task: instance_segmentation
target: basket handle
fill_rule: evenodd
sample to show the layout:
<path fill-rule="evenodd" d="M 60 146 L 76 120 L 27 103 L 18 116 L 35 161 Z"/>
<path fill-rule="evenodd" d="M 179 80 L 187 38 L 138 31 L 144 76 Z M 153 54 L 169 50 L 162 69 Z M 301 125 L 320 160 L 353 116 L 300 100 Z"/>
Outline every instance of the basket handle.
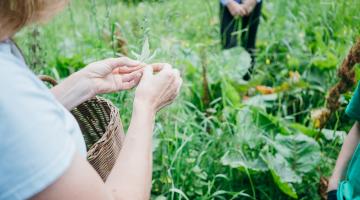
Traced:
<path fill-rule="evenodd" d="M 45 75 L 42 75 L 38 76 L 41 81 L 46 82 L 52 85 L 53 86 L 59 85 L 58 84 L 58 82 L 53 78 L 49 76 Z"/>

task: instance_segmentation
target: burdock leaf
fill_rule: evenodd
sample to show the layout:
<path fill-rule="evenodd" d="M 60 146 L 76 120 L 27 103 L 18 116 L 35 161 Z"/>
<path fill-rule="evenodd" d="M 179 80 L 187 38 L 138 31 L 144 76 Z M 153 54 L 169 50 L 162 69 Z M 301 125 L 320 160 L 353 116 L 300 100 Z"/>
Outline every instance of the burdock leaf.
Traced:
<path fill-rule="evenodd" d="M 280 134 L 276 136 L 274 146 L 277 151 L 289 162 L 292 168 L 297 174 L 302 175 L 311 171 L 317 166 L 320 161 L 321 153 L 320 147 L 318 143 L 314 139 L 302 134 L 298 134 L 286 136 Z"/>
<path fill-rule="evenodd" d="M 221 163 L 226 166 L 230 166 L 232 168 L 237 168 L 241 170 L 245 170 L 249 169 L 253 172 L 263 172 L 268 170 L 268 168 L 265 163 L 261 158 L 257 158 L 253 159 L 247 157 L 239 151 L 227 151 L 223 157 L 221 159 Z"/>
<path fill-rule="evenodd" d="M 260 156 L 265 162 L 267 164 L 272 176 L 275 183 L 281 191 L 282 191 L 289 196 L 296 199 L 298 198 L 296 191 L 293 186 L 293 183 L 299 183 L 302 181 L 300 177 L 292 170 L 290 165 L 286 160 L 284 157 L 277 153 L 274 157 L 270 152 L 264 152 L 260 154 Z"/>

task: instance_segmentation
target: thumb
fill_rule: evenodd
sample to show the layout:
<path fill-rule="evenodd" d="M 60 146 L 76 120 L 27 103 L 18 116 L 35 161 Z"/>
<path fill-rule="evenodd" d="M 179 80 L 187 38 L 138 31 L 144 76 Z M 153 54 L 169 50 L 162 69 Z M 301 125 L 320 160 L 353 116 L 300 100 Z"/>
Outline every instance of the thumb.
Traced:
<path fill-rule="evenodd" d="M 147 79 L 153 76 L 153 67 L 148 65 L 148 66 L 145 67 L 143 73 L 142 79 Z"/>
<path fill-rule="evenodd" d="M 118 58 L 111 58 L 104 60 L 107 65 L 112 69 L 110 70 L 114 70 L 119 67 L 137 67 L 142 64 L 142 63 L 136 60 L 133 60 L 127 57 L 122 57 Z"/>

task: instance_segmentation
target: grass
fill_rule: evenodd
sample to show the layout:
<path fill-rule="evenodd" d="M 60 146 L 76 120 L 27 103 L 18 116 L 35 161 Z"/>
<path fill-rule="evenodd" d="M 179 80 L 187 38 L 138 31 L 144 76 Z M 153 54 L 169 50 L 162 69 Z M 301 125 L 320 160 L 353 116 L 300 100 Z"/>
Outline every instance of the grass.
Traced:
<path fill-rule="evenodd" d="M 30 27 L 15 37 L 34 71 L 39 74 L 47 74 L 62 79 L 86 64 L 99 59 L 116 56 L 121 52 L 133 57 L 132 52 L 140 52 L 146 35 L 149 39 L 151 51 L 157 52 L 154 62 L 169 62 L 182 71 L 185 81 L 181 96 L 175 104 L 159 115 L 154 136 L 154 165 L 152 198 L 157 200 L 170 199 L 266 199 L 321 199 L 317 191 L 320 176 L 329 176 L 342 142 L 340 131 L 348 131 L 353 122 L 344 115 L 344 109 L 352 94 L 343 95 L 342 106 L 336 115 L 330 119 L 326 134 L 314 128 L 310 116 L 310 111 L 324 105 L 326 93 L 336 81 L 336 69 L 359 34 L 360 26 L 359 2 L 355 0 L 344 1 L 326 0 L 270 0 L 264 2 L 263 18 L 258 38 L 258 53 L 256 75 L 249 84 L 239 80 L 249 62 L 248 56 L 241 48 L 224 53 L 220 49 L 219 35 L 218 2 L 202 0 L 179 0 L 134 4 L 128 5 L 115 0 L 87 1 L 73 0 L 69 8 L 47 25 L 39 27 Z M 129 121 L 133 95 L 131 91 L 105 96 L 119 106 L 125 125 Z M 266 85 L 276 89 L 277 93 L 265 96 L 254 88 L 259 85 Z M 299 72 L 299 81 L 293 82 L 289 73 Z M 291 157 L 278 150 L 285 146 L 291 153 Z M 312 149 L 310 154 L 301 153 L 301 149 Z M 304 140 L 295 135 L 307 135 Z M 303 141 L 309 146 L 298 145 Z M 281 165 L 287 170 L 278 170 Z M 128 42 L 123 46 L 122 39 Z M 314 136 L 320 132 L 320 138 Z"/>

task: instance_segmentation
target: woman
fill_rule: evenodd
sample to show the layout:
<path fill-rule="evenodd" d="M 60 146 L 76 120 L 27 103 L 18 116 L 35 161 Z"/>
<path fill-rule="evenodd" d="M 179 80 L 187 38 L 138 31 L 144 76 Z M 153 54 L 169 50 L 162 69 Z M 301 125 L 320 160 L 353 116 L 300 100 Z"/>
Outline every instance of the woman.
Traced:
<path fill-rule="evenodd" d="M 346 114 L 352 119 L 356 120 L 356 122 L 345 139 L 339 155 L 332 175 L 329 181 L 328 192 L 328 200 L 340 200 L 344 199 L 348 200 L 355 199 L 360 199 L 360 143 L 360 123 L 359 125 L 360 117 L 360 86 L 359 84 L 346 110 Z"/>
<path fill-rule="evenodd" d="M 352 119 L 356 120 L 352 128 L 346 137 L 343 144 L 334 169 L 328 185 L 328 200 L 343 200 L 360 199 L 360 123 L 360 85 L 359 83 L 346 109 L 346 114 Z M 340 69 L 338 70 L 339 82 L 333 87 L 330 90 L 326 101 L 327 107 L 331 112 L 335 112 L 340 106 L 339 102 L 340 96 L 350 90 L 356 83 L 356 77 L 355 68 L 358 63 L 360 63 L 360 39 L 357 40 L 342 63 Z"/>
<path fill-rule="evenodd" d="M 178 94 L 182 81 L 178 70 L 173 69 L 169 64 L 156 64 L 144 67 L 146 64 L 126 58 L 112 58 L 90 64 L 80 71 L 74 74 L 50 91 L 37 78 L 27 67 L 16 47 L 9 39 L 25 25 L 42 21 L 49 18 L 67 4 L 66 0 L 0 0 L 0 7 L 0 137 L 0 200 L 7 200 L 32 199 L 36 200 L 79 199 L 95 200 L 116 199 L 149 199 L 151 188 L 152 160 L 152 134 L 156 112 L 165 106 L 171 104 Z M 137 86 L 134 98 L 132 119 L 120 154 L 105 184 L 86 160 L 85 156 L 86 150 L 80 130 L 75 120 L 68 111 L 69 110 L 97 94 L 121 91 Z M 153 74 L 154 69 L 160 73 Z"/>
<path fill-rule="evenodd" d="M 242 18 L 241 31 L 242 29 L 241 38 L 241 45 L 250 53 L 252 61 L 251 66 L 248 73 L 243 78 L 248 81 L 255 65 L 255 56 L 256 38 L 258 29 L 260 22 L 262 4 L 262 0 L 220 0 L 220 19 L 221 23 L 220 27 L 222 48 L 225 49 L 229 49 L 238 46 L 238 36 L 239 22 L 236 18 L 240 17 Z"/>

